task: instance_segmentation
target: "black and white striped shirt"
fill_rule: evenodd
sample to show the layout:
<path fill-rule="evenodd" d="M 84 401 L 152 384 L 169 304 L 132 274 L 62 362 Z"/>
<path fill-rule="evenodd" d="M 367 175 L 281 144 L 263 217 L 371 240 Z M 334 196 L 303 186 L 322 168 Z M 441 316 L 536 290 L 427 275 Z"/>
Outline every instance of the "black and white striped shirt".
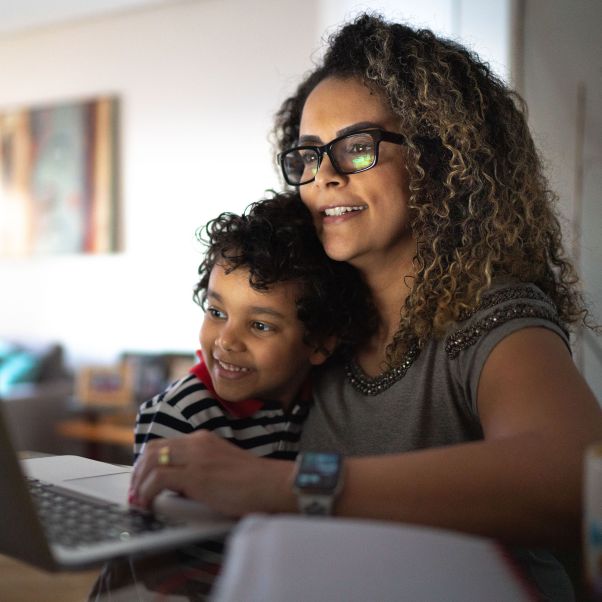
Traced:
<path fill-rule="evenodd" d="M 213 431 L 224 439 L 259 456 L 293 460 L 296 456 L 302 425 L 308 413 L 309 403 L 306 387 L 286 413 L 279 402 L 263 400 L 247 400 L 234 403 L 219 399 L 213 390 L 210 376 L 201 357 L 201 362 L 195 365 L 187 375 L 174 383 L 168 388 L 140 406 L 135 428 L 134 460 L 140 455 L 146 442 L 158 438 L 169 438 L 203 429 Z"/>
<path fill-rule="evenodd" d="M 246 400 L 239 402 L 228 402 L 219 398 L 213 388 L 212 380 L 200 352 L 199 361 L 191 370 L 189 374 L 174 383 L 163 392 L 140 405 L 135 427 L 134 460 L 142 453 L 145 443 L 153 439 L 175 437 L 202 429 L 210 430 L 239 447 L 247 450 L 258 456 L 293 460 L 297 454 L 302 426 L 309 412 L 311 389 L 309 382 L 301 389 L 297 399 L 286 413 L 279 402 L 260 400 Z M 215 577 L 219 572 L 223 558 L 224 538 L 189 545 L 175 552 L 178 558 L 174 575 L 190 599 L 201 600 L 207 599 Z"/>

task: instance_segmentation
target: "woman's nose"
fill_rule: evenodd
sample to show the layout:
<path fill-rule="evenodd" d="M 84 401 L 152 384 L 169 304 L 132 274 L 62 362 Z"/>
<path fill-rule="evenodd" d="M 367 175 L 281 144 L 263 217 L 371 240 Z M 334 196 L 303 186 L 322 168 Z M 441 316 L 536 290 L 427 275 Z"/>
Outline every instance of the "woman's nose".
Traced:
<path fill-rule="evenodd" d="M 328 154 L 324 153 L 315 177 L 315 183 L 320 186 L 336 185 L 340 185 L 347 176 L 338 173 L 333 164 Z"/>

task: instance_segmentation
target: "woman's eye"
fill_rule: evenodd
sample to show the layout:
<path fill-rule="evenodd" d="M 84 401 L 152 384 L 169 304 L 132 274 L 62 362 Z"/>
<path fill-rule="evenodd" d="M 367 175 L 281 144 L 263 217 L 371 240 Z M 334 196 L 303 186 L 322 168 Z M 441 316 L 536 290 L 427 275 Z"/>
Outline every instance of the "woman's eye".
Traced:
<path fill-rule="evenodd" d="M 351 142 L 351 140 L 345 150 L 346 156 L 346 161 L 350 162 L 355 170 L 360 170 L 370 167 L 374 162 L 374 146 L 372 142 L 368 141 L 359 141 Z"/>
<path fill-rule="evenodd" d="M 318 158 L 318 154 L 315 151 L 311 150 L 304 150 L 300 152 L 301 158 L 304 164 L 307 165 L 311 165 L 317 162 Z"/>
<path fill-rule="evenodd" d="M 209 307 L 206 312 L 212 317 L 218 319 L 225 319 L 226 317 L 226 313 L 214 307 Z"/>
<path fill-rule="evenodd" d="M 373 152 L 373 148 L 371 144 L 367 143 L 356 143 L 351 145 L 347 148 L 346 152 L 352 154 L 361 154 L 368 155 Z"/>

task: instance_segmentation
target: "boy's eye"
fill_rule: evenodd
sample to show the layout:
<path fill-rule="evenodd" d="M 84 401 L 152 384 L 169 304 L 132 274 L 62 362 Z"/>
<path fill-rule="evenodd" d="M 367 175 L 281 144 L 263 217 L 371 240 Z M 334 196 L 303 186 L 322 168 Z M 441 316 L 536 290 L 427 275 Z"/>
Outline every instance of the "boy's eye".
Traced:
<path fill-rule="evenodd" d="M 270 332 L 274 330 L 274 327 L 264 322 L 256 321 L 252 322 L 252 327 L 256 330 L 257 330 L 261 332 Z"/>
<path fill-rule="evenodd" d="M 211 317 L 218 319 L 225 319 L 226 317 L 226 313 L 214 307 L 211 307 L 207 308 L 207 314 L 208 312 Z"/>

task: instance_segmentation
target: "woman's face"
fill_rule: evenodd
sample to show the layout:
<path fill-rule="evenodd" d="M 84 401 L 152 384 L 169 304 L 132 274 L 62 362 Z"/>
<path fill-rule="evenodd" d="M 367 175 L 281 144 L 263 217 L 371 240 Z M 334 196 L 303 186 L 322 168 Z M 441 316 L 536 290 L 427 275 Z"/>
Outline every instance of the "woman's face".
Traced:
<path fill-rule="evenodd" d="M 376 266 L 390 264 L 391 259 L 412 258 L 415 252 L 415 243 L 408 226 L 408 202 L 409 196 L 408 177 L 404 159 L 405 147 L 381 141 L 378 162 L 372 169 L 357 174 L 341 175 L 335 171 L 328 156 L 324 156 L 314 181 L 300 187 L 302 200 L 311 211 L 317 231 L 327 254 L 333 259 L 350 263 L 362 271 L 371 270 Z M 375 127 L 398 133 L 397 117 L 383 100 L 357 79 L 326 78 L 312 91 L 304 106 L 300 126 L 300 143 L 322 145 L 345 133 Z"/>

